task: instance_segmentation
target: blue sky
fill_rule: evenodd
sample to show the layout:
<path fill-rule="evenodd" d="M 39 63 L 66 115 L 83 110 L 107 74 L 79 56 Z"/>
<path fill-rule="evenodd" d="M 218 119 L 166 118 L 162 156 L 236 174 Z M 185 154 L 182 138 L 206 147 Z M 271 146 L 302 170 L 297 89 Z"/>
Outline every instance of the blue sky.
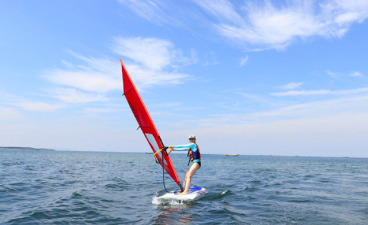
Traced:
<path fill-rule="evenodd" d="M 87 151 L 149 151 L 149 147 L 140 131 L 136 131 L 137 124 L 122 94 L 121 71 L 119 57 L 123 60 L 138 89 L 166 145 L 186 144 L 188 134 L 195 133 L 203 153 L 234 153 L 258 155 L 284 155 L 368 157 L 368 62 L 368 2 L 364 0 L 245 1 L 209 0 L 167 1 L 162 0 L 142 1 L 121 0 L 117 1 L 38 1 L 2 0 L 0 4 L 0 146 L 26 146 Z"/>

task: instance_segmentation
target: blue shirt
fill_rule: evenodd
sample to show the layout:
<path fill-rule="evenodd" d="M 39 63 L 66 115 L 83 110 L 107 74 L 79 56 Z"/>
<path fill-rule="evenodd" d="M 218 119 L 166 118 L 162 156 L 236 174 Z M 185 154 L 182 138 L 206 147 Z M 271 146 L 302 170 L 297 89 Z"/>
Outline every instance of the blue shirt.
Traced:
<path fill-rule="evenodd" d="M 189 143 L 191 144 L 181 145 L 175 145 L 171 147 L 173 147 L 175 151 L 189 151 L 187 150 L 191 149 L 193 153 L 194 152 L 198 151 L 197 145 L 194 143 Z M 200 162 L 200 159 L 194 159 L 193 162 Z"/>

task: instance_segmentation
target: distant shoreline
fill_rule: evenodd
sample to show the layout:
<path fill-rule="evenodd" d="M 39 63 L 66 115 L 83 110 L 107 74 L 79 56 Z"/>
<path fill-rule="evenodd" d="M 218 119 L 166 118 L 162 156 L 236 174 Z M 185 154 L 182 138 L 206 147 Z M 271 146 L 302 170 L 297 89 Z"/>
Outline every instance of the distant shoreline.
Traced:
<path fill-rule="evenodd" d="M 20 151 L 18 150 L 34 151 L 56 151 L 53 149 L 44 148 L 40 148 L 24 147 L 0 147 L 0 150 L 13 150 Z"/>

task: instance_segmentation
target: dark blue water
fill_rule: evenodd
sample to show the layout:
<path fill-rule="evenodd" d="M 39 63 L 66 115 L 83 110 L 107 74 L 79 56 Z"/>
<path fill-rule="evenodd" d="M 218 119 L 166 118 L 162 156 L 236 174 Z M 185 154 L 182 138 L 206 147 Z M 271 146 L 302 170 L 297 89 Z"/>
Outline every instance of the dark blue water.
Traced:
<path fill-rule="evenodd" d="M 214 224 L 368 224 L 368 159 L 254 156 L 227 157 L 220 155 L 202 155 L 202 167 L 194 177 L 192 184 L 205 187 L 209 192 L 198 201 L 177 205 L 153 205 L 152 200 L 155 196 L 164 194 L 162 182 L 162 171 L 159 165 L 155 164 L 152 154 L 132 153 L 55 152 L 31 151 L 11 151 L 1 150 L 0 155 L 0 224 Z M 185 155 L 173 153 L 171 157 L 181 179 L 187 169 L 187 159 Z M 177 188 L 167 175 L 166 185 L 168 189 L 172 190 Z"/>

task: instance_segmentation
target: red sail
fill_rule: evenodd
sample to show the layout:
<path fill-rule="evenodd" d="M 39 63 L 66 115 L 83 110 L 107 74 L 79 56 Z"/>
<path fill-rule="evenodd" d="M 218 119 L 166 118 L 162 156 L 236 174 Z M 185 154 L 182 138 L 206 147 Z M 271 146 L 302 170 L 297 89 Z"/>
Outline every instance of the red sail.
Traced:
<path fill-rule="evenodd" d="M 138 92 L 123 63 L 121 59 L 120 60 L 122 67 L 123 86 L 124 90 L 124 94 L 133 113 L 144 135 L 152 149 L 154 153 L 159 150 L 162 149 L 163 145 L 162 141 L 156 128 Z M 181 187 L 178 177 L 169 157 L 163 150 L 164 163 L 161 157 L 161 153 L 156 155 L 159 162 L 176 183 Z"/>

